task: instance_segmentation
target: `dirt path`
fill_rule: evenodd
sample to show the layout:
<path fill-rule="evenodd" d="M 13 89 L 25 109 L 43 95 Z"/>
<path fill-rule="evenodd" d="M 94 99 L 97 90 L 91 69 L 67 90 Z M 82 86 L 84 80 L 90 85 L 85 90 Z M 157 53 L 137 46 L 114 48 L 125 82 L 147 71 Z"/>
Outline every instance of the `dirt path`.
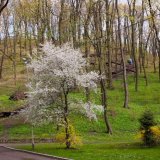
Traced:
<path fill-rule="evenodd" d="M 0 146 L 0 160 L 64 160 L 60 158 L 54 158 L 42 156 L 30 153 L 20 152 L 22 151 L 17 151 L 6 148 L 2 146 Z"/>

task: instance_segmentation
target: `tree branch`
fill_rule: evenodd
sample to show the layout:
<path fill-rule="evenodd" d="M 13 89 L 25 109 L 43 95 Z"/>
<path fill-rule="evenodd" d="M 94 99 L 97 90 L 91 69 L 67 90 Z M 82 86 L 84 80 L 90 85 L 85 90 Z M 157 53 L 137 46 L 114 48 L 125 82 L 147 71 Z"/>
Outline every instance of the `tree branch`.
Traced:
<path fill-rule="evenodd" d="M 9 2 L 9 0 L 1 0 L 0 7 L 0 16 L 2 12 L 5 8 L 6 8 Z"/>

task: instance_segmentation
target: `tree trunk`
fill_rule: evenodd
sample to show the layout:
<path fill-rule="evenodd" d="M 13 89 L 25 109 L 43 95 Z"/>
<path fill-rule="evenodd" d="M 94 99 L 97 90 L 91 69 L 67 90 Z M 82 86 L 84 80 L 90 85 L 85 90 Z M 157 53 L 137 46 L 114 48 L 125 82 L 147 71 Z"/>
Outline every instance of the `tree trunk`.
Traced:
<path fill-rule="evenodd" d="M 112 60 L 110 46 L 110 38 L 111 34 L 110 31 L 111 33 L 110 26 L 109 21 L 110 21 L 109 6 L 109 1 L 107 0 L 105 0 L 106 6 L 106 33 L 107 31 L 106 35 L 107 33 L 106 44 L 107 53 L 108 65 L 108 85 L 109 89 L 113 89 L 113 85 L 112 72 L 112 64 L 111 62 Z"/>
<path fill-rule="evenodd" d="M 118 0 L 116 0 L 116 7 L 118 18 L 118 34 L 120 49 L 122 61 L 123 69 L 123 79 L 124 85 L 125 95 L 124 108 L 130 108 L 128 107 L 129 95 L 128 91 L 127 76 L 126 69 L 125 56 L 123 50 L 121 36 L 121 25 L 119 12 L 118 5 Z"/>
<path fill-rule="evenodd" d="M 34 128 L 32 124 L 32 150 L 34 151 L 35 150 L 35 146 L 34 135 Z"/>
<path fill-rule="evenodd" d="M 136 0 L 133 0 L 132 3 L 132 9 L 131 11 L 131 6 L 129 6 L 130 8 L 131 24 L 131 37 L 132 41 L 131 45 L 132 43 L 131 48 L 131 54 L 134 60 L 135 72 L 135 90 L 137 93 L 138 89 L 138 80 L 139 76 L 138 63 L 136 52 L 135 39 L 135 14 L 136 4 Z M 129 2 L 128 3 L 129 5 Z"/>
<path fill-rule="evenodd" d="M 105 131 L 109 134 L 112 134 L 113 132 L 110 124 L 109 121 L 107 113 L 108 106 L 107 103 L 107 96 L 106 83 L 104 79 L 102 79 L 100 80 L 101 94 L 101 103 L 104 108 L 104 119 L 107 131 Z M 102 66 L 102 61 L 100 57 L 99 56 L 98 61 L 99 65 L 98 63 L 100 75 L 102 74 L 102 68 L 101 64 Z"/>
<path fill-rule="evenodd" d="M 65 128 L 65 132 L 66 138 L 65 136 L 66 140 L 66 148 L 69 149 L 70 149 L 71 145 L 70 136 L 69 129 L 68 114 L 68 92 L 65 91 L 65 89 L 63 89 L 64 93 L 64 106 L 65 104 L 64 109 L 64 116 Z"/>
<path fill-rule="evenodd" d="M 149 6 L 151 17 L 152 22 L 154 31 L 155 31 L 156 38 L 158 45 L 157 44 L 158 50 L 158 55 L 159 59 L 158 57 L 159 63 L 158 61 L 159 67 L 159 83 L 160 81 L 160 42 L 159 33 L 154 19 L 155 17 L 155 16 L 154 12 L 152 8 L 151 2 L 152 1 L 148 0 Z"/>

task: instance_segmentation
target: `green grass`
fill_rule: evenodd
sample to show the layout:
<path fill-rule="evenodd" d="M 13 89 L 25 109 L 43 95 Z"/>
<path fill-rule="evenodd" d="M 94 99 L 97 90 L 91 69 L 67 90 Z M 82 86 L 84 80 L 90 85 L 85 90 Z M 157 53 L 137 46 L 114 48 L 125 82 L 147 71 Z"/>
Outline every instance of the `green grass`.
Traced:
<path fill-rule="evenodd" d="M 78 113 L 77 114 L 71 113 L 70 118 L 70 122 L 75 128 L 77 132 L 82 138 L 84 145 L 76 149 L 66 150 L 64 144 L 59 144 L 55 143 L 51 144 L 36 144 L 35 152 L 39 152 L 59 156 L 71 158 L 77 160 L 129 160 L 127 159 L 136 160 L 159 160 L 160 158 L 159 151 L 160 147 L 148 148 L 143 147 L 139 139 L 136 139 L 136 136 L 139 129 L 139 124 L 138 120 L 141 115 L 146 109 L 150 109 L 154 113 L 157 123 L 160 124 L 160 84 L 158 78 L 158 73 L 156 74 L 149 72 L 148 75 L 148 86 L 145 86 L 145 82 L 143 77 L 141 74 L 139 81 L 139 91 L 135 92 L 134 80 L 132 75 L 129 75 L 128 79 L 129 91 L 129 105 L 130 109 L 124 109 L 123 106 L 124 97 L 123 84 L 122 77 L 114 81 L 114 90 L 108 90 L 108 110 L 109 120 L 112 126 L 113 130 L 113 135 L 106 134 L 106 128 L 104 124 L 103 115 L 98 115 L 99 122 L 92 122 L 82 115 Z M 18 89 L 25 90 L 24 84 L 27 80 L 26 71 L 23 62 L 20 61 L 18 56 L 17 58 L 17 85 L 14 84 L 12 62 L 5 60 L 3 71 L 3 78 L 0 82 L 0 112 L 5 111 L 11 111 L 23 105 L 25 101 L 10 101 L 8 97 Z M 27 124 L 24 124 L 22 120 L 15 120 L 13 117 L 8 119 L 0 120 L 0 139 L 4 137 L 4 133 L 7 133 L 6 137 L 10 139 L 31 139 L 31 126 Z M 35 127 L 34 130 L 35 138 L 54 138 L 57 132 L 55 124 L 50 124 L 39 127 Z M 70 99 L 76 100 L 80 100 L 85 101 L 84 91 L 81 90 L 70 93 Z M 97 94 L 93 92 L 91 94 L 91 98 L 93 103 L 100 104 L 100 91 L 98 88 Z M 28 150 L 31 150 L 31 145 L 24 145 L 17 147 Z"/>
<path fill-rule="evenodd" d="M 0 112 L 7 111 L 12 111 L 24 104 L 24 102 L 22 101 L 15 101 L 9 100 L 9 97 L 11 96 L 5 95 L 1 95 L 0 98 Z"/>
<path fill-rule="evenodd" d="M 13 64 L 9 61 L 5 61 L 5 63 L 2 76 L 4 78 L 0 79 L 0 112 L 7 111 L 12 111 L 24 105 L 24 101 L 15 101 L 9 100 L 10 95 L 12 95 L 15 91 L 20 90 L 25 90 L 25 88 L 24 84 L 26 81 L 25 69 L 23 63 L 18 61 L 17 64 L 17 69 L 16 67 L 17 73 L 17 84 L 15 85 L 13 78 L 14 77 L 13 72 L 14 74 L 13 69 L 11 69 Z"/>
<path fill-rule="evenodd" d="M 89 160 L 93 159 L 98 160 L 129 160 L 127 159 L 136 160 L 159 160 L 159 151 L 160 147 L 150 148 L 145 148 L 140 145 L 140 141 L 135 138 L 139 129 L 139 124 L 138 120 L 141 115 L 145 110 L 150 109 L 154 113 L 156 121 L 160 124 L 160 94 L 159 90 L 160 88 L 160 84 L 158 80 L 158 74 L 148 73 L 148 79 L 149 85 L 145 87 L 145 82 L 143 76 L 140 76 L 139 87 L 139 91 L 135 93 L 134 85 L 134 81 L 133 76 L 130 75 L 128 78 L 129 90 L 129 105 L 130 109 L 124 109 L 123 104 L 124 98 L 123 83 L 122 78 L 114 81 L 115 90 L 108 90 L 108 111 L 109 119 L 113 129 L 113 135 L 106 135 L 106 130 L 103 119 L 103 115 L 98 115 L 99 121 L 95 122 L 90 121 L 82 115 L 78 113 L 77 114 L 71 113 L 70 118 L 70 123 L 72 123 L 76 129 L 77 133 L 82 137 L 84 145 L 76 149 L 68 150 L 64 149 L 64 145 L 54 144 L 42 144 L 36 145 L 36 151 L 39 152 L 60 156 L 72 158 L 76 160 Z M 11 140 L 13 138 L 26 139 L 31 138 L 31 128 L 28 124 L 20 124 L 15 125 L 8 129 L 8 136 Z M 55 128 L 54 124 L 52 124 L 39 127 L 35 127 L 35 138 L 53 138 L 57 132 Z M 5 90 L 5 86 L 0 85 L 0 87 L 4 92 L 0 91 L 0 107 L 2 103 L 6 110 L 8 109 L 12 109 L 12 106 L 19 106 L 18 102 L 9 101 L 8 98 L 11 92 L 12 88 Z M 80 90 L 80 92 L 76 91 L 70 94 L 70 99 L 86 101 L 85 100 L 84 92 Z M 97 93 L 92 92 L 91 95 L 92 102 L 100 105 L 100 90 L 98 89 Z M 32 148 L 29 146 L 23 146 L 19 148 L 30 150 Z M 3 134 L 3 128 L 4 127 L 0 126 L 0 133 Z"/>
<path fill-rule="evenodd" d="M 21 125 L 17 125 L 12 127 L 8 129 L 9 136 L 13 139 L 31 139 L 31 126 L 27 124 L 19 124 Z M 39 138 L 43 139 L 44 138 L 48 138 L 53 139 L 54 137 L 54 133 L 55 131 L 51 124 L 50 125 L 46 125 L 41 127 L 38 127 L 34 128 L 34 130 L 35 138 Z"/>
<path fill-rule="evenodd" d="M 159 153 L 160 147 L 150 148 L 141 147 L 139 143 L 135 144 L 122 143 L 120 144 L 114 143 L 108 144 L 111 142 L 105 142 L 107 143 L 97 144 L 86 144 L 83 146 L 77 149 L 74 149 L 66 150 L 63 145 L 55 144 L 40 144 L 36 145 L 35 151 L 38 152 L 43 153 L 47 153 L 47 154 L 70 158 L 76 160 L 130 160 L 159 160 Z M 19 147 L 27 150 L 31 150 L 31 147 L 29 146 L 22 146 L 24 147 Z"/>
<path fill-rule="evenodd" d="M 99 115 L 99 121 L 95 122 L 91 122 L 81 114 L 70 114 L 70 121 L 75 127 L 78 133 L 82 137 L 84 145 L 76 149 L 66 150 L 64 145 L 54 144 L 37 144 L 35 152 L 39 152 L 59 156 L 71 158 L 77 160 L 129 160 L 127 159 L 136 160 L 156 160 L 160 159 L 159 155 L 159 151 L 160 147 L 150 148 L 146 148 L 140 144 L 140 140 L 136 138 L 139 128 L 139 124 L 138 120 L 141 115 L 144 111 L 149 109 L 154 113 L 157 123 L 160 124 L 160 110 L 159 106 L 160 102 L 160 91 L 159 93 L 160 85 L 157 74 L 149 73 L 148 80 L 150 85 L 146 86 L 144 80 L 142 76 L 140 77 L 139 90 L 138 92 L 135 92 L 134 87 L 134 81 L 132 76 L 129 76 L 128 82 L 129 84 L 130 101 L 129 105 L 130 109 L 124 109 L 123 106 L 124 95 L 123 88 L 123 83 L 121 79 L 115 81 L 114 83 L 115 89 L 108 91 L 109 116 L 110 123 L 112 124 L 113 131 L 113 135 L 108 135 L 104 132 L 106 131 L 102 115 Z M 74 92 L 70 94 L 70 98 L 85 101 L 85 98 L 83 92 Z M 97 104 L 101 104 L 100 103 L 99 89 L 97 93 L 98 94 L 92 93 L 92 101 Z M 31 145 L 21 146 L 20 148 L 24 149 L 31 150 Z M 53 129 L 54 133 L 57 132 Z M 109 113 L 113 113 L 112 115 Z"/>

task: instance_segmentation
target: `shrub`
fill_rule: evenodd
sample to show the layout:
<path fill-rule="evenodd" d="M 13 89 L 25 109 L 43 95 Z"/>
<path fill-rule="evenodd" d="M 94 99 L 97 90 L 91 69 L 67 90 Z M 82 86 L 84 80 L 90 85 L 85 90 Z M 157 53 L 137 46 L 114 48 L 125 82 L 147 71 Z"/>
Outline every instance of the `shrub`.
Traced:
<path fill-rule="evenodd" d="M 70 136 L 69 141 L 71 145 L 71 147 L 76 147 L 82 145 L 82 142 L 81 137 L 76 134 L 75 128 L 71 125 L 69 125 L 69 134 Z M 57 140 L 55 141 L 61 143 L 66 144 L 66 135 L 64 127 L 63 130 L 62 128 L 58 134 L 57 134 L 55 138 Z"/>
<path fill-rule="evenodd" d="M 151 146 L 156 144 L 156 142 L 154 134 L 152 131 L 152 127 L 156 125 L 155 124 L 153 113 L 149 111 L 145 111 L 144 113 L 139 120 L 140 124 L 140 131 L 141 137 L 143 141 L 146 146 Z"/>
<path fill-rule="evenodd" d="M 153 135 L 153 137 L 156 143 L 159 143 L 160 141 L 160 126 L 153 126 L 151 127 L 150 128 L 150 129 Z"/>

